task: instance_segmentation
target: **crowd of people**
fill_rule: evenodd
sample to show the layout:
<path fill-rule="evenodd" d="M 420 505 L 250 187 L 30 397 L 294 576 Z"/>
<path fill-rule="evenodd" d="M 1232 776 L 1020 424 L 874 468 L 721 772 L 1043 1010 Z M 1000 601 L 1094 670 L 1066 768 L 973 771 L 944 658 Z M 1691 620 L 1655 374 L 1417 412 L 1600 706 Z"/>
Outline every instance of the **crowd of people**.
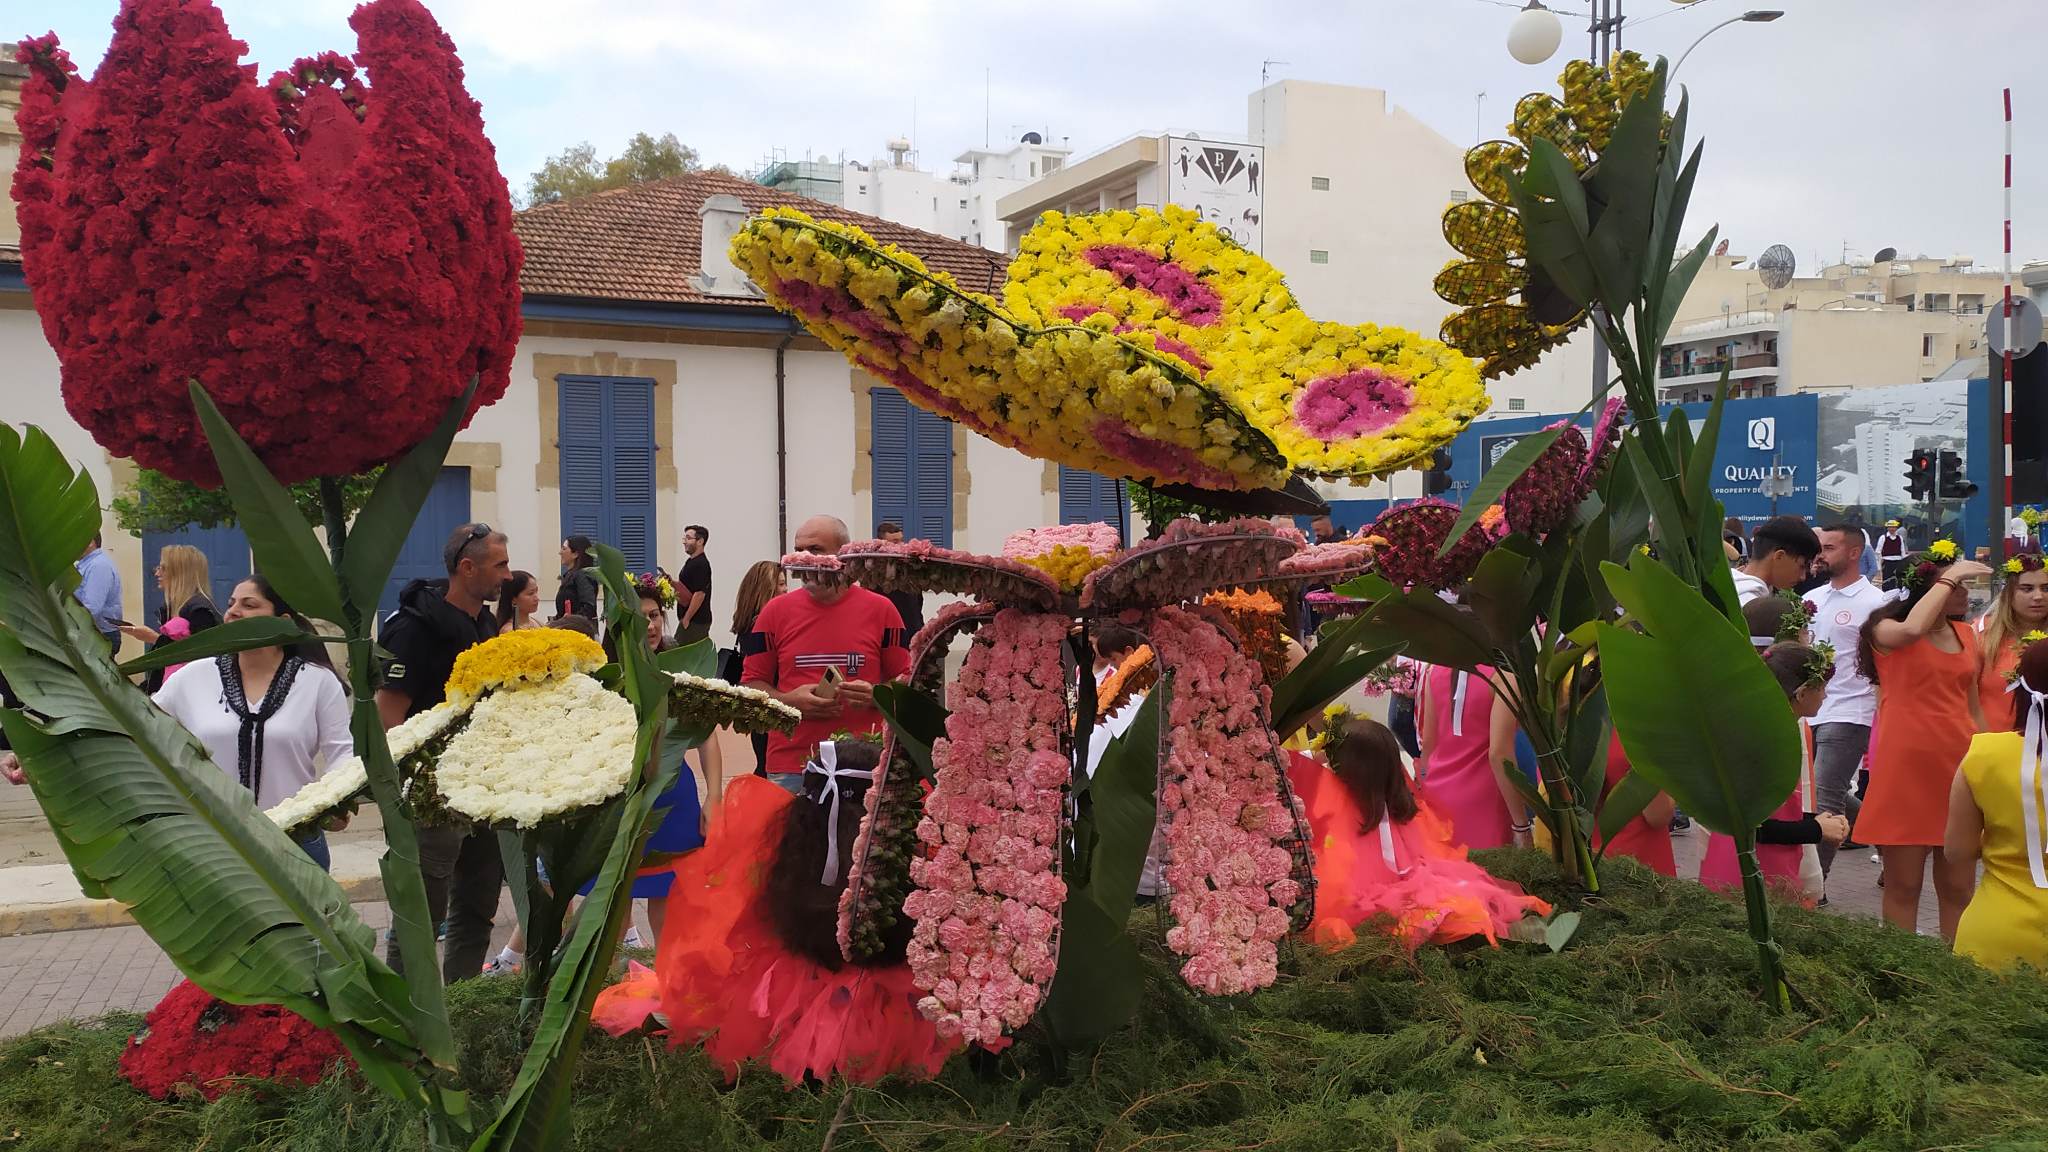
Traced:
<path fill-rule="evenodd" d="M 2048 707 L 2048 646 L 2032 647 L 2048 627 L 2048 573 L 2037 548 L 2017 539 L 1998 568 L 1963 557 L 1952 541 L 1908 551 L 1895 520 L 1874 540 L 1860 527 L 1778 515 L 1745 532 L 1739 520 L 1727 525 L 1727 546 L 1752 643 L 1799 718 L 1805 754 L 1799 787 L 1757 831 L 1759 864 L 1767 879 L 1809 903 L 1826 904 L 1826 879 L 1843 849 L 1874 851 L 1881 865 L 1882 913 L 1889 923 L 1913 931 L 1931 878 L 1942 938 L 1989 964 L 2048 963 L 2048 865 L 2044 867 L 2040 767 L 2044 707 Z M 1451 821 L 1459 841 L 1474 849 L 1529 842 L 1532 814 L 1508 775 L 1528 768 L 1515 749 L 1514 719 L 1482 678 L 1446 668 L 1425 668 L 1390 713 L 1415 715 L 1418 791 Z M 1615 833 L 1607 854 L 1631 856 L 1666 876 L 1678 872 L 1672 836 L 1691 832 L 1689 820 L 1662 795 Z M 1725 888 L 1739 884 L 1732 840 L 1716 833 L 1696 852 L 1701 882 Z M 1627 757 L 1618 736 L 1609 747 L 1608 787 L 1628 773 Z M 1989 608 L 1972 613 L 1971 589 L 1991 591 Z"/>

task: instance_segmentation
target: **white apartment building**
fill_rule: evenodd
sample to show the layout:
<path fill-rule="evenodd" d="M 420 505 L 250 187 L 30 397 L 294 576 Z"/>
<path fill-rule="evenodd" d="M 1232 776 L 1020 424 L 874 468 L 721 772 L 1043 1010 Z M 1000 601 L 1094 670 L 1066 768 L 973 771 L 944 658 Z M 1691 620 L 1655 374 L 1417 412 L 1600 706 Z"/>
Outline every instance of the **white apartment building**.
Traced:
<path fill-rule="evenodd" d="M 1772 290 L 1745 257 L 1721 255 L 1703 269 L 1688 292 L 1662 352 L 1659 388 L 1664 400 L 1683 401 L 1709 399 L 1725 366 L 1734 397 L 1751 397 L 1919 382 L 1983 372 L 1986 322 L 2003 295 L 2003 273 L 1976 268 L 1968 257 L 1839 263 Z M 2015 296 L 2048 292 L 2048 265 L 2031 265 L 2014 275 Z"/>
<path fill-rule="evenodd" d="M 765 186 L 959 241 L 1005 252 L 1011 245 L 997 207 L 1001 198 L 1060 168 L 1070 149 L 1048 144 L 1042 132 L 1025 132 L 1017 143 L 1005 149 L 971 148 L 955 158 L 952 172 L 936 173 L 919 169 L 911 140 L 896 137 L 886 143 L 888 158 L 867 163 L 821 156 L 814 160 L 771 160 L 754 178 Z"/>

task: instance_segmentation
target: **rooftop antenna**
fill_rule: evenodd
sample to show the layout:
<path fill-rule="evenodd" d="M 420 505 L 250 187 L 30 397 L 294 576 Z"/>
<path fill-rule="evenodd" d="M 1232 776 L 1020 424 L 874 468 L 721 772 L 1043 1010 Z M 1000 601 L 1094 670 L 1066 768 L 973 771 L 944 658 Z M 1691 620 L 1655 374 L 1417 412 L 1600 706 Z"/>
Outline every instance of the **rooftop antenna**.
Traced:
<path fill-rule="evenodd" d="M 1266 95 L 1265 90 L 1268 86 L 1272 69 L 1276 66 L 1289 66 L 1290 62 L 1272 59 L 1262 60 L 1261 70 L 1259 142 L 1262 147 L 1267 143 Z"/>

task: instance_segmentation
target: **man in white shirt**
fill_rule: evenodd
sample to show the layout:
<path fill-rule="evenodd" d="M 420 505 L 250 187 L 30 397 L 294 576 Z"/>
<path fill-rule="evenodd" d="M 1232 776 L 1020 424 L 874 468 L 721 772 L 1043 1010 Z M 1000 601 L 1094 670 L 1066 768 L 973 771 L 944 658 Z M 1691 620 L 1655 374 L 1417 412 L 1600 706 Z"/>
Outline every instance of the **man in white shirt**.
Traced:
<path fill-rule="evenodd" d="M 1821 547 L 1817 536 L 1801 517 L 1785 515 L 1766 520 L 1751 533 L 1747 561 L 1732 574 L 1741 605 L 1746 605 L 1754 600 L 1777 591 L 1794 588 L 1805 579 Z"/>
<path fill-rule="evenodd" d="M 1821 707 L 1811 721 L 1814 741 L 1816 803 L 1820 811 L 1852 817 L 1858 807 L 1850 788 L 1868 748 L 1876 704 L 1875 688 L 1856 668 L 1861 627 L 1872 612 L 1887 602 L 1887 594 L 1873 587 L 1858 567 L 1864 542 L 1860 530 L 1830 525 L 1819 532 L 1821 559 L 1832 575 L 1829 583 L 1806 593 L 1806 600 L 1815 606 L 1811 627 L 1814 640 L 1831 644 L 1835 651 L 1835 672 L 1828 684 Z M 1824 875 L 1834 858 L 1836 847 L 1823 842 L 1819 851 Z"/>
<path fill-rule="evenodd" d="M 1883 586 L 1886 590 L 1896 588 L 1909 550 L 1903 534 L 1901 522 L 1895 519 L 1887 520 L 1885 532 L 1880 536 L 1877 546 Z"/>

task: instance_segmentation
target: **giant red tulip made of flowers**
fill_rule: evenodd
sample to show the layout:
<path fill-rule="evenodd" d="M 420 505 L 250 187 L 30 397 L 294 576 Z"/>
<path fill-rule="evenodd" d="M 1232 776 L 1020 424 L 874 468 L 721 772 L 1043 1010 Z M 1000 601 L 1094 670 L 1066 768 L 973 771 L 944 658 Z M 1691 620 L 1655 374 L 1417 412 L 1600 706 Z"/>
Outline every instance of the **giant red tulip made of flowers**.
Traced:
<path fill-rule="evenodd" d="M 219 478 L 188 395 L 196 379 L 280 481 L 355 474 L 393 459 L 428 436 L 474 374 L 480 381 L 471 412 L 503 395 L 520 329 L 517 244 L 509 194 L 451 41 L 417 0 L 372 0 L 351 16 L 359 51 L 302 59 L 263 86 L 210 0 L 122 0 L 105 60 L 90 81 L 80 76 L 53 34 L 21 42 L 15 58 L 30 68 L 18 118 L 24 141 L 14 180 L 26 277 L 47 338 L 58 354 L 67 409 L 110 452 L 183 479 L 212 486 Z"/>

